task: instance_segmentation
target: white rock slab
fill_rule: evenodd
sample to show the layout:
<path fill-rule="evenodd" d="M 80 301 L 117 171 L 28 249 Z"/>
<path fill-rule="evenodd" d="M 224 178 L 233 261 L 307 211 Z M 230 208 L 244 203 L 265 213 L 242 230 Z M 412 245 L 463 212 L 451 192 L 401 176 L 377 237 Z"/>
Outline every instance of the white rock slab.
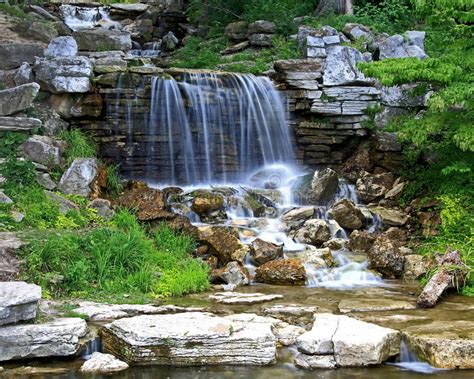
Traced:
<path fill-rule="evenodd" d="M 12 324 L 21 321 L 30 320 L 35 318 L 37 309 L 38 302 L 41 298 L 41 287 L 33 284 L 29 284 L 25 282 L 0 282 L 0 325 Z"/>
<path fill-rule="evenodd" d="M 283 296 L 278 294 L 247 293 L 233 292 L 220 292 L 210 296 L 209 297 L 210 300 L 215 301 L 219 303 L 230 304 L 251 304 L 265 302 L 283 298 Z"/>
<path fill-rule="evenodd" d="M 81 366 L 80 371 L 84 373 L 101 373 L 103 374 L 119 372 L 129 368 L 128 364 L 114 357 L 113 355 L 94 352 L 89 360 L 88 360 Z"/>

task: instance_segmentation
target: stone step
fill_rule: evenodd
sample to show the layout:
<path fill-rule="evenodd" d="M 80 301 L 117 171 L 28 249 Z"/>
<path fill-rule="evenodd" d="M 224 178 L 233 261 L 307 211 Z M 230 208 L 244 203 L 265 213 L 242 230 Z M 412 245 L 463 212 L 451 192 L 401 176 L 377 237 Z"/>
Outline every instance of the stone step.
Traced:
<path fill-rule="evenodd" d="M 41 120 L 35 118 L 19 117 L 0 117 L 0 131 L 9 131 L 28 132 L 40 128 L 42 124 Z"/>

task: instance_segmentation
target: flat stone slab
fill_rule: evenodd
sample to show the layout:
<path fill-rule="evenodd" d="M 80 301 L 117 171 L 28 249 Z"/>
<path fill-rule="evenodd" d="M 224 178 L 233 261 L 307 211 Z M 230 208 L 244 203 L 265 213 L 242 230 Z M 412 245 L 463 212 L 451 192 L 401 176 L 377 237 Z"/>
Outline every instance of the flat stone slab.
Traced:
<path fill-rule="evenodd" d="M 407 301 L 378 298 L 379 299 L 345 299 L 339 302 L 338 308 L 341 313 L 358 312 L 372 312 L 379 311 L 402 310 L 411 310 L 416 309 L 416 303 Z"/>
<path fill-rule="evenodd" d="M 29 284 L 25 282 L 0 282 L 0 325 L 13 324 L 22 321 L 30 320 L 36 317 L 38 302 L 41 298 L 41 287 L 33 284 Z"/>
<path fill-rule="evenodd" d="M 41 120 L 35 118 L 19 117 L 0 117 L 0 131 L 18 131 L 22 132 L 23 131 L 27 132 L 39 128 L 42 124 Z"/>
<path fill-rule="evenodd" d="M 143 305 L 135 304 L 104 304 L 92 302 L 82 302 L 78 308 L 74 309 L 74 312 L 79 314 L 86 315 L 91 320 L 97 321 L 104 320 L 111 320 L 147 314 L 166 314 L 186 312 L 198 312 L 204 310 L 201 308 L 189 308 L 172 305 L 155 306 L 148 304 Z"/>
<path fill-rule="evenodd" d="M 276 339 L 272 332 L 270 322 L 253 322 L 246 317 L 242 321 L 200 312 L 192 312 L 169 315 L 147 315 L 117 320 L 106 326 L 101 330 L 102 339 L 105 353 L 110 353 L 130 364 L 146 364 L 182 366 L 205 365 L 263 365 L 274 363 L 276 359 Z"/>
<path fill-rule="evenodd" d="M 273 294 L 251 293 L 229 292 L 220 292 L 210 296 L 209 297 L 210 300 L 225 304 L 251 304 L 265 302 L 283 298 L 283 295 Z"/>
<path fill-rule="evenodd" d="M 81 345 L 79 340 L 87 334 L 87 325 L 84 319 L 76 318 L 62 318 L 47 323 L 41 324 L 13 325 L 0 328 L 0 362 L 13 360 L 39 358 L 42 357 L 57 357 L 74 356 L 79 352 Z"/>

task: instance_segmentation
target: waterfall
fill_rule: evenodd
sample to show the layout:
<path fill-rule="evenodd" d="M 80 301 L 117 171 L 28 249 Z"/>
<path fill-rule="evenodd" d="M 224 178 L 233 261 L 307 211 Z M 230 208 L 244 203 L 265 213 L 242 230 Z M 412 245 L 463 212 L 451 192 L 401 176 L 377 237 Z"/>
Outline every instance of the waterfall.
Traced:
<path fill-rule="evenodd" d="M 392 364 L 405 370 L 428 374 L 434 373 L 443 370 L 433 367 L 427 363 L 419 360 L 416 355 L 410 348 L 405 338 L 402 338 L 400 346 L 400 353 L 399 362 Z"/>
<path fill-rule="evenodd" d="M 110 20 L 108 8 L 104 7 L 80 7 L 72 5 L 60 5 L 59 10 L 62 18 L 67 26 L 74 31 L 92 28 L 99 25 L 107 29 L 113 28 L 114 29 L 120 29 L 120 23 Z"/>
<path fill-rule="evenodd" d="M 154 179 L 172 184 L 189 184 L 236 181 L 247 178 L 250 173 L 263 166 L 280 163 L 290 163 L 294 158 L 292 140 L 286 119 L 284 102 L 268 78 L 251 75 L 223 74 L 201 72 L 183 74 L 181 80 L 155 77 L 152 81 L 152 92 L 149 122 L 150 144 L 148 148 L 148 162 L 154 162 L 159 154 L 159 167 L 149 167 L 148 171 Z"/>

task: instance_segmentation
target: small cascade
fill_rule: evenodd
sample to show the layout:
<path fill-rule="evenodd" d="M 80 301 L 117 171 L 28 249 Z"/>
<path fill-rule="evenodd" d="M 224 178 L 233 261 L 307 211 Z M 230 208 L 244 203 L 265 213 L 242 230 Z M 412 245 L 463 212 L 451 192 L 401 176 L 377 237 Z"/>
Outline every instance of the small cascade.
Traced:
<path fill-rule="evenodd" d="M 82 7 L 71 5 L 61 5 L 59 8 L 60 14 L 65 24 L 74 31 L 92 28 L 98 26 L 108 29 L 120 29 L 120 23 L 111 20 L 109 16 L 109 9 L 106 7 Z"/>
<path fill-rule="evenodd" d="M 102 352 L 103 350 L 102 341 L 100 337 L 95 337 L 87 342 L 86 345 L 86 349 L 82 355 L 81 357 L 85 360 L 88 360 L 94 352 Z"/>
<path fill-rule="evenodd" d="M 132 56 L 146 58 L 156 58 L 160 56 L 161 54 L 161 42 L 155 41 L 156 42 L 151 42 L 143 44 L 143 48 L 138 48 L 141 47 L 135 48 L 134 48 L 128 52 L 132 55 Z"/>
<path fill-rule="evenodd" d="M 149 147 L 148 161 L 152 162 L 159 150 L 160 158 L 159 165 L 150 169 L 154 171 L 152 178 L 161 182 L 169 181 L 173 184 L 190 184 L 241 181 L 257 168 L 271 164 L 292 162 L 294 156 L 290 133 L 285 117 L 284 103 L 268 78 L 234 74 L 219 74 L 207 72 L 183 73 L 180 82 L 172 78 L 154 78 L 152 82 L 152 97 L 150 110 L 149 131 L 159 143 Z"/>
<path fill-rule="evenodd" d="M 400 346 L 400 355 L 399 362 L 392 365 L 394 365 L 408 371 L 412 371 L 427 374 L 429 374 L 444 370 L 433 367 L 427 363 L 419 360 L 414 352 L 410 348 L 406 340 L 402 338 Z"/>

